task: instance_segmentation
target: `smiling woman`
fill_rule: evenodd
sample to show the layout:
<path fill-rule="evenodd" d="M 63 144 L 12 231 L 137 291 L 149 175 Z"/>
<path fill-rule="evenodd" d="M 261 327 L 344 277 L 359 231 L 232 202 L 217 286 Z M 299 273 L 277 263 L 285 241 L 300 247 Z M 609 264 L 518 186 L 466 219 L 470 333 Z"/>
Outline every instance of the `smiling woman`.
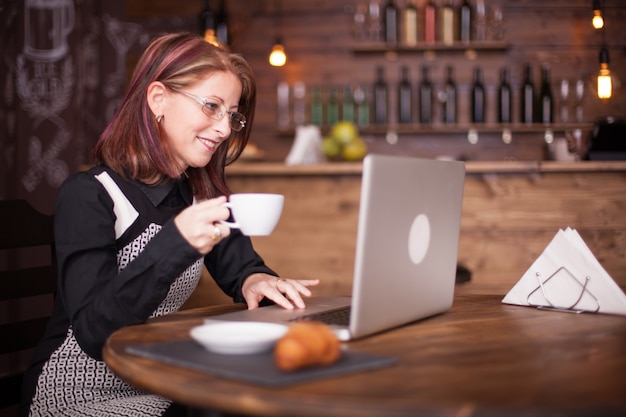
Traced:
<path fill-rule="evenodd" d="M 100 137 L 93 152 L 95 167 L 68 178 L 59 190 L 54 216 L 56 249 L 59 268 L 59 290 L 53 315 L 24 380 L 21 416 L 77 415 L 86 416 L 170 416 L 187 413 L 166 399 L 137 390 L 114 375 L 102 361 L 102 349 L 109 335 L 123 327 L 145 322 L 148 318 L 172 313 L 180 309 L 199 283 L 204 265 L 221 290 L 236 302 L 246 302 L 249 308 L 257 308 L 261 302 L 274 302 L 286 308 L 304 307 L 303 297 L 312 294 L 307 287 L 318 284 L 317 280 L 281 279 L 280 289 L 276 286 L 277 275 L 254 250 L 250 238 L 222 223 L 231 216 L 225 202 L 230 193 L 225 180 L 225 166 L 237 159 L 248 141 L 256 102 L 256 84 L 250 67 L 240 56 L 210 45 L 198 36 L 184 33 L 165 35 L 155 39 L 140 58 L 126 95 L 117 112 Z"/>

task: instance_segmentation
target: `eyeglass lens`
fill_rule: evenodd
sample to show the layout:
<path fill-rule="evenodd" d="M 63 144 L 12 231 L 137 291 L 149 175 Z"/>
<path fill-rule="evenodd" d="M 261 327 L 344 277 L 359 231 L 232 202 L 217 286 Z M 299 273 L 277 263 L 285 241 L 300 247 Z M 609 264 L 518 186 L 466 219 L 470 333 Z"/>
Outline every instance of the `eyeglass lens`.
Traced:
<path fill-rule="evenodd" d="M 228 115 L 231 129 L 235 131 L 241 131 L 245 126 L 246 120 L 244 115 L 240 113 L 236 112 L 230 112 L 218 109 L 214 106 L 216 105 L 211 103 L 207 103 L 203 105 L 203 112 L 208 116 L 212 118 L 217 120 L 221 120 L 225 115 Z"/>

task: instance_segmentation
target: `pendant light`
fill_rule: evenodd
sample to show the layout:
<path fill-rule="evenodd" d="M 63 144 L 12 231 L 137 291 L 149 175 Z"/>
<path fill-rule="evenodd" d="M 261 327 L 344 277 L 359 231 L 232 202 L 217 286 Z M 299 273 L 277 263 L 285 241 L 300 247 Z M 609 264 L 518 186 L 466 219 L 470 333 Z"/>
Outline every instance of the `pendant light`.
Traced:
<path fill-rule="evenodd" d="M 604 20 L 602 14 L 602 10 L 600 0 L 593 0 L 593 12 L 592 23 L 593 27 L 597 30 L 602 29 L 604 25 Z"/>
<path fill-rule="evenodd" d="M 603 101 L 609 100 L 615 97 L 620 91 L 621 84 L 615 73 L 611 71 L 609 67 L 610 61 L 608 48 L 606 42 L 606 28 L 604 20 L 603 18 L 601 27 L 602 37 L 602 46 L 599 55 L 599 62 L 600 66 L 599 71 L 592 76 L 592 87 L 598 98 Z M 602 17 L 600 2 L 599 0 L 594 0 L 594 20 L 596 16 Z"/>
<path fill-rule="evenodd" d="M 282 44 L 282 39 L 278 36 L 275 43 L 269 56 L 269 63 L 273 66 L 278 67 L 285 66 L 287 58 L 284 48 Z"/>
<path fill-rule="evenodd" d="M 609 65 L 609 53 L 607 47 L 603 46 L 600 52 L 600 68 L 595 76 L 594 85 L 598 98 L 603 101 L 611 99 L 617 96 L 620 92 L 621 88 L 621 84 L 620 80 L 615 73 L 610 70 Z"/>
<path fill-rule="evenodd" d="M 268 60 L 271 65 L 277 67 L 281 67 L 286 64 L 287 58 L 283 44 L 282 37 L 279 35 L 276 38 L 274 45 L 269 55 Z M 279 34 L 282 31 L 281 24 L 280 9 L 281 9 L 279 0 L 276 2 L 277 6 L 276 8 L 278 15 L 278 30 Z"/>

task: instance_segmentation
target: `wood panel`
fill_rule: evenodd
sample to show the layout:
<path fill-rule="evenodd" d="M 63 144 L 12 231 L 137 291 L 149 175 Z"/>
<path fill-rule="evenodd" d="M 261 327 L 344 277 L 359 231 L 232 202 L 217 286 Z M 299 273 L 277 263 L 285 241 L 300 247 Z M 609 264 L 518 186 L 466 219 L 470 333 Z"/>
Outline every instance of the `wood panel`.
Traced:
<path fill-rule="evenodd" d="M 621 286 L 626 287 L 626 219 L 623 215 L 626 210 L 626 198 L 622 192 L 626 187 L 626 175 L 622 172 L 591 172 L 593 173 L 469 174 L 466 180 L 458 261 L 472 270 L 474 282 L 494 286 L 503 293 L 519 279 L 548 244 L 559 228 L 572 227 L 577 229 L 606 270 Z M 323 281 L 317 293 L 330 294 L 350 293 L 354 258 L 360 187 L 360 175 L 251 175 L 231 175 L 231 185 L 235 191 L 277 192 L 285 194 L 286 198 L 284 213 L 274 233 L 268 237 L 253 238 L 254 244 L 259 253 L 282 275 L 294 278 L 318 278 Z"/>

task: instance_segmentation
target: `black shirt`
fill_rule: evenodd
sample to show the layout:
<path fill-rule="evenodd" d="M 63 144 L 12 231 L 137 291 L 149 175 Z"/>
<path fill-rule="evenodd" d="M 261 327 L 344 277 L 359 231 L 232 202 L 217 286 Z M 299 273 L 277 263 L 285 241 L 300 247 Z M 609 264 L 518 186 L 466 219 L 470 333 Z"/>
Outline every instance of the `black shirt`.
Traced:
<path fill-rule="evenodd" d="M 102 347 L 111 334 L 122 327 L 145 322 L 165 298 L 173 282 L 202 256 L 179 232 L 172 218 L 194 202 L 192 193 L 186 179 L 174 180 L 158 186 L 148 186 L 139 182 L 126 179 L 104 167 L 96 167 L 68 178 L 60 189 L 55 210 L 55 239 L 59 271 L 59 283 L 54 312 L 42 341 L 35 352 L 33 364 L 25 381 L 25 392 L 32 394 L 42 366 L 65 339 L 70 326 L 81 349 L 94 359 L 101 360 Z M 244 280 L 251 274 L 260 273 L 275 274 L 254 250 L 250 239 L 234 228 L 230 235 L 214 247 L 202 260 L 221 289 L 236 302 L 244 302 L 241 289 Z M 95 176 L 106 171 L 139 214 L 120 236 L 116 236 L 116 219 L 114 202 L 106 188 Z M 126 266 L 120 269 L 120 252 L 154 224 L 158 231 Z"/>

